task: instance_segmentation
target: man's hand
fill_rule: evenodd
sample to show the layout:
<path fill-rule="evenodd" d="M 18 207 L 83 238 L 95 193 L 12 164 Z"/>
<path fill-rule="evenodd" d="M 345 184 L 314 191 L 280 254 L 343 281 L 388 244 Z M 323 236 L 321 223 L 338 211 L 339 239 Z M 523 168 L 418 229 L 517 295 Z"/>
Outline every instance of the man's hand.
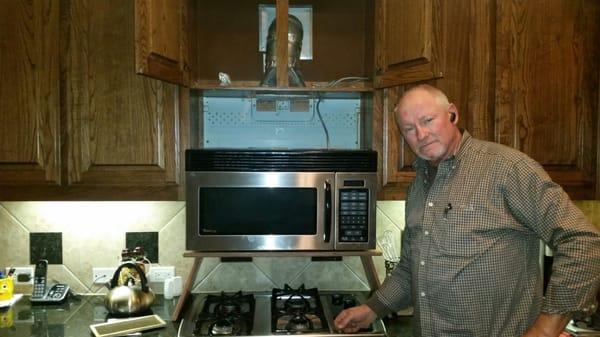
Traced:
<path fill-rule="evenodd" d="M 337 329 L 345 333 L 352 333 L 357 331 L 362 328 L 367 328 L 377 317 L 374 311 L 366 305 L 362 303 L 362 305 L 355 307 L 349 308 L 343 311 L 335 318 L 334 322 Z"/>
<path fill-rule="evenodd" d="M 553 314 L 541 313 L 534 323 L 525 333 L 522 337 L 558 337 L 563 331 L 565 327 L 568 323 L 570 319 L 570 316 L 557 314 Z"/>

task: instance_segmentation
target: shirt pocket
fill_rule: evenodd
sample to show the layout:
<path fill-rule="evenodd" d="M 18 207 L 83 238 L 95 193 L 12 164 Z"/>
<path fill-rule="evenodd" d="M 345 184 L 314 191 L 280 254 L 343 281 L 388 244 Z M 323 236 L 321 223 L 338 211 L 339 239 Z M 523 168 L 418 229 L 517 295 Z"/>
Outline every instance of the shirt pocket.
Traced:
<path fill-rule="evenodd" d="M 483 216 L 483 210 L 471 203 L 456 204 L 451 210 L 450 209 L 439 223 L 439 229 L 434 236 L 434 240 L 444 253 L 450 256 L 457 256 L 468 257 L 477 255 L 483 252 L 493 243 L 490 239 L 491 222 Z"/>

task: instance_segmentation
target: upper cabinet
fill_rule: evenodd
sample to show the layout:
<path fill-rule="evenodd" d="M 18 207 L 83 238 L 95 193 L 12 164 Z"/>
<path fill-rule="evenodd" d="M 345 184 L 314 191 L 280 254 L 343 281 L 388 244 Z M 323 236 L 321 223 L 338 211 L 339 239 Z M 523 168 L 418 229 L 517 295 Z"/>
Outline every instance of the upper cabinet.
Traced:
<path fill-rule="evenodd" d="M 138 73 L 161 79 L 169 82 L 187 86 L 189 82 L 189 71 L 187 61 L 188 56 L 187 29 L 187 0 L 135 0 L 135 68 Z"/>
<path fill-rule="evenodd" d="M 59 6 L 57 1 L 30 1 L 26 2 L 0 2 L 0 77 L 3 81 L 0 85 L 0 186 L 0 194 L 7 189 L 19 190 L 21 184 L 31 184 L 45 186 L 56 186 L 61 180 L 60 166 L 59 47 Z"/>
<path fill-rule="evenodd" d="M 182 0 L 178 1 L 136 0 L 136 61 L 149 64 L 145 67 L 138 65 L 137 72 L 166 81 L 188 84 L 193 89 L 228 88 L 239 89 L 284 90 L 341 90 L 372 91 L 374 6 L 372 0 L 330 0 L 326 1 L 308 0 L 297 1 L 279 0 L 275 1 L 255 0 Z M 295 66 L 301 74 L 307 87 L 298 87 L 288 81 L 288 14 L 301 7 L 310 9 L 309 20 L 305 23 L 303 40 L 309 40 L 312 52 L 310 57 L 300 59 Z M 274 48 L 277 78 L 276 85 L 265 87 L 259 85 L 263 79 L 266 60 L 265 42 L 267 30 L 272 18 L 276 18 L 276 42 L 285 41 Z M 151 59 L 162 65 L 167 63 L 177 70 L 184 70 L 183 81 L 172 80 L 177 71 L 153 71 L 149 65 Z M 232 85 L 220 86 L 219 73 L 228 74 Z M 333 87 L 331 82 L 345 78 L 352 80 L 339 82 Z M 271 7 L 262 12 L 264 6 Z M 184 76 L 189 76 L 189 83 Z M 182 30 L 176 31 L 179 26 Z"/>
<path fill-rule="evenodd" d="M 5 2 L 0 5 L 0 60 L 0 72 L 5 82 L 0 87 L 0 185 L 0 200 L 174 200 L 183 198 L 181 148 L 186 145 L 185 131 L 181 132 L 180 122 L 187 118 L 185 105 L 180 109 L 179 99 L 186 96 L 176 85 L 136 75 L 134 71 L 134 3 L 117 0 L 106 1 L 78 0 L 69 2 L 35 1 L 17 5 Z"/>
<path fill-rule="evenodd" d="M 442 44 L 441 15 L 439 1 L 433 0 L 375 0 L 375 7 L 376 18 L 375 25 L 375 52 L 376 68 L 374 82 L 375 88 L 384 88 L 413 82 L 443 77 L 442 62 L 439 55 Z"/>
<path fill-rule="evenodd" d="M 597 156 L 599 152 L 598 133 L 600 50 L 600 1 L 571 0 L 551 1 L 536 0 L 523 2 L 507 1 L 498 2 L 496 30 L 496 66 L 495 139 L 499 142 L 518 149 L 528 154 L 541 163 L 553 179 L 562 185 L 575 199 L 594 199 L 599 197 L 597 188 L 598 172 Z"/>
<path fill-rule="evenodd" d="M 459 125 L 478 138 L 498 142 L 522 151 L 540 163 L 554 180 L 559 183 L 573 199 L 597 199 L 599 178 L 597 159 L 600 148 L 598 141 L 599 120 L 600 24 L 600 2 L 581 0 L 529 1 L 487 0 L 470 0 L 457 2 L 437 0 L 419 2 L 419 6 L 432 5 L 433 26 L 423 30 L 432 32 L 432 48 L 429 52 L 424 39 L 422 53 L 432 57 L 419 57 L 419 49 L 405 48 L 414 52 L 391 51 L 385 60 L 419 59 L 393 66 L 394 60 L 381 63 L 389 69 L 413 62 L 430 63 L 443 74 L 441 78 L 401 81 L 374 93 L 373 143 L 381 157 L 381 180 L 380 199 L 405 199 L 407 186 L 414 176 L 411 166 L 414 156 L 403 142 L 396 126 L 393 109 L 400 94 L 409 87 L 424 80 L 442 89 L 457 106 L 460 112 Z M 386 19 L 403 17 L 402 26 L 419 26 L 430 14 L 426 11 L 411 16 L 403 12 L 405 7 L 393 7 L 403 1 L 384 1 Z M 419 42 L 408 39 L 408 45 L 419 46 Z M 444 47 L 436 50 L 435 45 Z"/>

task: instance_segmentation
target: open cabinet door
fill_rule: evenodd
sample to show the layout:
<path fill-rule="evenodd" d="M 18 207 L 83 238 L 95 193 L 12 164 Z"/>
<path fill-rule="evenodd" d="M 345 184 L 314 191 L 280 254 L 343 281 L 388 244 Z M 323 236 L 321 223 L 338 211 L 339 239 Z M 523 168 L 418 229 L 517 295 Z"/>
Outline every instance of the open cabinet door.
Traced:
<path fill-rule="evenodd" d="M 376 71 L 374 82 L 375 88 L 384 88 L 442 77 L 443 75 L 440 69 L 439 51 L 441 39 L 440 0 L 423 0 L 419 1 L 407 0 L 376 0 L 375 4 L 376 18 L 376 38 L 375 43 Z"/>
<path fill-rule="evenodd" d="M 187 0 L 135 0 L 135 65 L 137 73 L 172 83 L 189 86 L 187 31 Z"/>

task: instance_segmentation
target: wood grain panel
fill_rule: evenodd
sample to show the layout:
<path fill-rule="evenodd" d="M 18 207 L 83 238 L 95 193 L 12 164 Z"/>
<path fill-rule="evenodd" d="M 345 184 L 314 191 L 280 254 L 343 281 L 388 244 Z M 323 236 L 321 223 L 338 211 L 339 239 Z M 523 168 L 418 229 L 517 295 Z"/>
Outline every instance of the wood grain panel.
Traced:
<path fill-rule="evenodd" d="M 408 0 L 375 0 L 375 7 L 376 18 L 375 23 L 375 50 L 376 71 L 374 82 L 375 88 L 383 88 L 432 79 L 442 77 L 444 68 L 439 64 L 440 57 L 439 53 L 443 51 L 442 42 L 441 12 L 440 7 L 446 2 L 438 0 L 412 1 Z"/>
<path fill-rule="evenodd" d="M 58 48 L 59 26 L 59 1 L 0 1 L 0 77 L 2 81 L 0 88 L 0 185 L 16 185 L 26 183 L 37 185 L 55 185 L 60 183 L 59 146 L 60 139 L 58 131 L 60 122 L 59 109 L 59 52 Z M 0 199 L 4 199 L 4 191 L 0 186 Z"/>
<path fill-rule="evenodd" d="M 189 85 L 188 55 L 187 24 L 187 0 L 135 0 L 135 35 L 136 61 L 135 68 L 138 73 L 173 83 L 184 85 Z"/>
<path fill-rule="evenodd" d="M 495 0 L 471 0 L 469 13 L 472 20 L 464 20 L 469 22 L 469 43 L 468 47 L 469 53 L 468 57 L 465 61 L 469 70 L 468 77 L 464 79 L 467 84 L 466 103 L 460 108 L 468 110 L 468 114 L 462 116 L 470 133 L 475 137 L 486 140 L 494 141 L 494 123 L 495 53 L 495 33 L 496 15 Z"/>
<path fill-rule="evenodd" d="M 580 198 L 583 185 L 588 197 L 593 197 L 596 165 L 596 140 L 598 80 L 596 75 L 598 70 L 600 26 L 598 1 L 539 1 L 505 1 L 498 4 L 498 16 L 497 97 L 496 109 L 497 123 L 496 137 L 500 142 L 516 148 L 528 154 L 541 163 L 567 190 L 577 190 Z M 571 177 L 567 178 L 565 172 L 570 172 Z"/>
<path fill-rule="evenodd" d="M 277 0 L 276 5 L 276 38 L 277 42 L 276 47 L 276 58 L 277 62 L 276 69 L 276 79 L 277 87 L 283 88 L 288 87 L 289 82 L 288 79 L 288 37 L 289 31 L 288 18 L 289 0 Z"/>
<path fill-rule="evenodd" d="M 439 68 L 445 70 L 443 78 L 435 78 L 425 81 L 416 77 L 392 78 L 401 73 L 397 70 L 379 78 L 389 78 L 389 84 L 403 83 L 403 86 L 393 86 L 383 91 L 385 93 L 381 99 L 381 122 L 382 144 L 380 148 L 383 154 L 382 173 L 383 199 L 405 199 L 407 186 L 414 176 L 411 165 L 416 157 L 404 142 L 396 126 L 393 110 L 399 96 L 405 89 L 420 83 L 428 83 L 442 89 L 448 96 L 449 100 L 456 105 L 460 113 L 459 126 L 466 129 L 475 136 L 482 139 L 493 139 L 494 79 L 494 39 L 495 9 L 493 0 L 486 1 L 472 0 L 459 2 L 443 1 L 432 1 L 432 20 L 434 24 L 432 31 L 438 47 L 432 57 Z M 434 63 L 427 63 L 420 66 L 427 66 L 432 76 L 434 72 Z M 417 69 L 413 67 L 404 70 Z"/>
<path fill-rule="evenodd" d="M 397 126 L 394 110 L 396 104 L 399 96 L 404 91 L 404 87 L 399 86 L 397 87 L 377 90 L 374 95 L 373 106 L 373 147 L 378 153 L 379 166 L 380 168 L 378 199 L 393 199 L 398 200 L 406 198 L 406 189 L 409 183 L 413 180 L 415 175 L 411 165 L 416 158 L 406 143 L 404 142 Z"/>
<path fill-rule="evenodd" d="M 70 24 L 66 66 L 66 104 L 67 118 L 66 133 L 68 144 L 68 184 L 131 186 L 175 186 L 179 181 L 179 161 L 177 141 L 179 126 L 178 94 L 176 86 L 137 75 L 133 72 L 134 54 L 133 42 L 134 30 L 133 22 L 134 10 L 133 1 L 74 1 L 68 12 Z"/>
<path fill-rule="evenodd" d="M 387 0 L 385 3 L 387 15 L 401 15 L 401 18 L 388 20 L 385 36 L 386 40 L 386 66 L 389 67 L 407 62 L 418 61 L 429 62 L 431 57 L 432 49 L 432 0 L 412 1 L 414 0 Z M 404 18 L 411 18 L 411 20 L 401 20 Z"/>

